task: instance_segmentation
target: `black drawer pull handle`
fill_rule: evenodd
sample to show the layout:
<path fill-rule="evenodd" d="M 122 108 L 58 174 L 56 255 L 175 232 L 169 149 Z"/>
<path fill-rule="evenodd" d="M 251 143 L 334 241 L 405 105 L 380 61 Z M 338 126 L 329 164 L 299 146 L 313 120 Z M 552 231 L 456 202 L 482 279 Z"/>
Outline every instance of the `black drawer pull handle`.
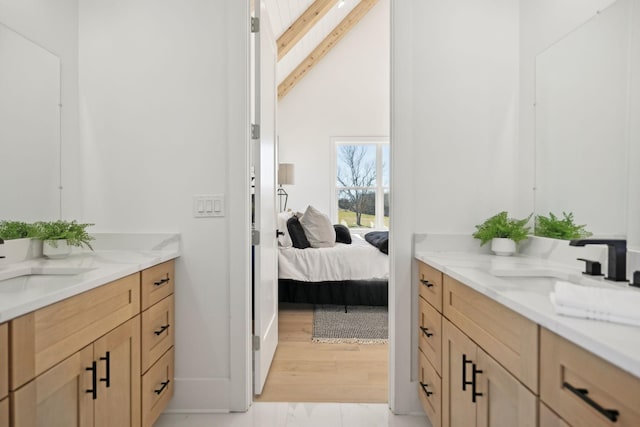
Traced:
<path fill-rule="evenodd" d="M 466 354 L 462 354 L 462 390 L 466 392 L 466 386 L 472 384 L 472 381 L 467 381 L 466 378 L 466 365 L 472 363 L 472 361 L 467 359 Z"/>
<path fill-rule="evenodd" d="M 164 284 L 169 282 L 171 278 L 167 277 L 155 282 L 154 283 L 155 286 L 160 286 Z"/>
<path fill-rule="evenodd" d="M 420 327 L 420 328 L 425 336 L 428 337 L 434 336 L 433 335 L 433 333 L 429 332 L 429 329 L 425 327 L 421 326 Z"/>
<path fill-rule="evenodd" d="M 106 377 L 100 379 L 101 382 L 105 382 L 106 384 L 106 388 L 110 388 L 110 353 L 111 352 L 107 351 L 104 357 L 100 357 L 100 360 L 106 362 L 106 367 L 105 365 L 106 371 Z"/>
<path fill-rule="evenodd" d="M 427 387 L 429 386 L 425 383 L 419 382 L 420 385 L 427 396 L 429 396 L 433 394 L 433 392 L 429 391 Z"/>
<path fill-rule="evenodd" d="M 424 279 L 420 279 L 420 282 L 428 288 L 430 288 L 434 286 L 434 284 L 430 282 L 429 281 Z"/>
<path fill-rule="evenodd" d="M 154 390 L 154 392 L 158 395 L 160 395 L 168 385 L 170 382 L 170 380 L 168 380 L 166 381 L 161 383 L 161 387 L 158 389 Z"/>
<path fill-rule="evenodd" d="M 97 399 L 97 365 L 96 361 L 93 361 L 91 367 L 88 367 L 84 369 L 87 371 L 92 371 L 92 388 L 90 389 L 86 389 L 85 392 L 87 393 L 91 393 L 92 395 L 93 401 Z"/>
<path fill-rule="evenodd" d="M 476 385 L 477 387 L 476 379 L 476 375 L 479 374 L 483 373 L 483 371 L 476 368 L 475 362 L 472 366 L 473 373 L 472 384 L 472 402 L 475 403 L 476 401 L 476 397 L 481 396 L 483 396 L 483 393 L 479 392 L 476 391 Z"/>
<path fill-rule="evenodd" d="M 612 409 L 606 409 L 588 397 L 588 390 L 583 388 L 576 388 L 567 382 L 563 382 L 563 387 L 568 389 L 577 396 L 589 405 L 595 409 L 612 422 L 616 422 L 618 417 L 620 414 L 618 410 Z"/>
<path fill-rule="evenodd" d="M 159 330 L 155 331 L 154 330 L 154 334 L 158 336 L 162 334 L 165 330 L 166 330 L 171 326 L 168 324 L 166 325 L 161 326 Z"/>

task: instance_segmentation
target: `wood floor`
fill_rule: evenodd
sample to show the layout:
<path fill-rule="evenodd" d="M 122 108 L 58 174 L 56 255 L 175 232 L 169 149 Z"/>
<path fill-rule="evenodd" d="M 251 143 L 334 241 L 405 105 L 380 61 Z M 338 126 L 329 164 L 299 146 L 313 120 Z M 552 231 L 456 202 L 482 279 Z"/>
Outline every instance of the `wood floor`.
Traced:
<path fill-rule="evenodd" d="M 300 304 L 281 304 L 279 315 L 279 344 L 262 395 L 255 397 L 254 401 L 265 402 L 332 402 L 355 403 L 386 403 L 388 394 L 388 344 L 329 344 L 312 342 L 313 306 Z"/>

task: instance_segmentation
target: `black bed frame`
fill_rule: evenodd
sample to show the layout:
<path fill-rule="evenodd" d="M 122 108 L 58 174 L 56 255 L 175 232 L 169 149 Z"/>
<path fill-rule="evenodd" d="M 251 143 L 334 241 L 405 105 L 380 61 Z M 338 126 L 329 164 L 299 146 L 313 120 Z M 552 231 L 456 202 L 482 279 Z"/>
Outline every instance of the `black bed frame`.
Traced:
<path fill-rule="evenodd" d="M 348 305 L 388 306 L 388 280 L 364 280 L 342 281 L 314 282 L 306 282 L 287 279 L 279 279 L 279 302 L 345 305 L 345 312 Z"/>

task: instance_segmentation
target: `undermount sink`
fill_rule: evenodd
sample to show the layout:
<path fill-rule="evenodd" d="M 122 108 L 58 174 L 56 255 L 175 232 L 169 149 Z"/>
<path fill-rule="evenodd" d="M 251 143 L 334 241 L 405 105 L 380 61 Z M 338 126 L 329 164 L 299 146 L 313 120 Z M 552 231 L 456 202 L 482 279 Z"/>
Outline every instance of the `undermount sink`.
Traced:
<path fill-rule="evenodd" d="M 606 287 L 616 288 L 620 287 L 620 283 L 604 280 L 603 276 L 590 276 L 577 272 L 566 269 L 541 267 L 532 267 L 530 268 L 516 268 L 492 269 L 488 272 L 494 276 L 522 285 L 529 286 L 534 286 L 538 284 L 545 286 L 553 285 L 559 280 L 585 286 Z"/>
<path fill-rule="evenodd" d="M 24 267 L 5 270 L 0 270 L 0 281 L 11 279 L 18 277 L 39 276 L 71 276 L 85 273 L 93 270 L 96 268 L 83 267 L 59 266 L 27 266 L 29 267 Z"/>

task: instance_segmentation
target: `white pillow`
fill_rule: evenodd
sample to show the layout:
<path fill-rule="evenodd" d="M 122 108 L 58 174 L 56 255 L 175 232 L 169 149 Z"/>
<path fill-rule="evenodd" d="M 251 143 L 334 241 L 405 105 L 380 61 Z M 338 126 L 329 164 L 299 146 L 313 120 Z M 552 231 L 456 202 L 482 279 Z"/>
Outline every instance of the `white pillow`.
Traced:
<path fill-rule="evenodd" d="M 309 205 L 300 220 L 300 223 L 311 246 L 315 248 L 330 247 L 335 246 L 336 235 L 335 230 L 328 216 L 322 213 L 312 206 Z"/>
<path fill-rule="evenodd" d="M 278 213 L 277 218 L 277 228 L 279 232 L 284 233 L 278 235 L 278 245 L 281 247 L 292 247 L 292 241 L 288 231 L 287 224 L 288 219 L 292 217 L 294 213 L 291 211 Z"/>

